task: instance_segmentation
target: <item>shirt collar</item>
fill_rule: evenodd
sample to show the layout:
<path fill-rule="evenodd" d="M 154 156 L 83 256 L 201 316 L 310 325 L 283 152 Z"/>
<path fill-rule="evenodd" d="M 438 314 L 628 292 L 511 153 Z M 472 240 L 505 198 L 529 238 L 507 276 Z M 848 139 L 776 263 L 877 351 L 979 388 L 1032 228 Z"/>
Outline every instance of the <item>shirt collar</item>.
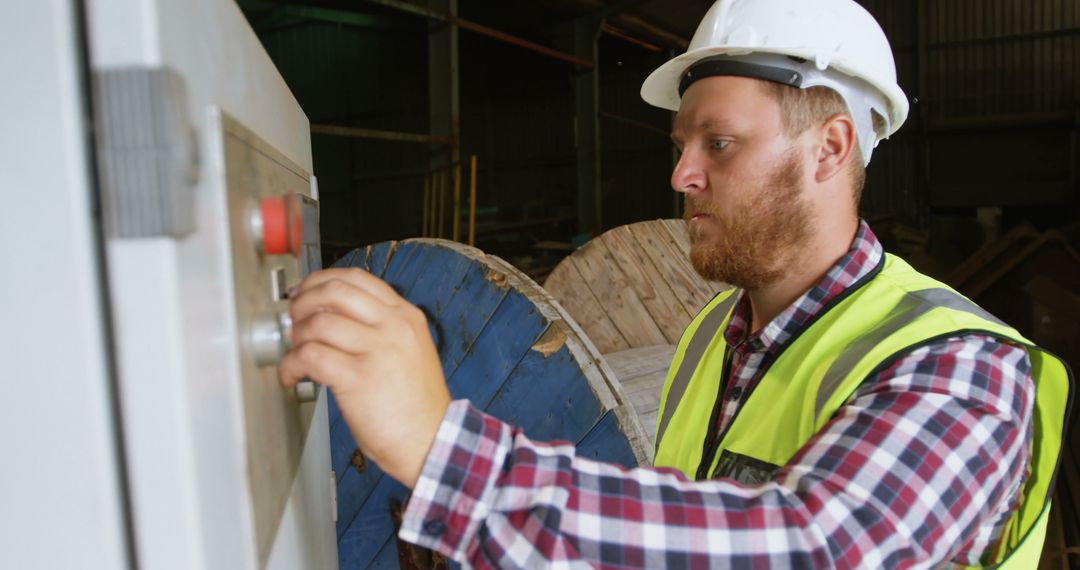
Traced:
<path fill-rule="evenodd" d="M 749 335 L 751 323 L 751 307 L 746 291 L 740 291 L 730 324 L 725 332 L 725 340 L 732 347 L 737 346 L 745 339 L 750 350 L 754 352 L 768 350 L 781 346 L 807 325 L 822 311 L 829 302 L 871 272 L 878 264 L 884 254 L 882 245 L 864 220 L 860 220 L 858 231 L 848 251 L 827 273 L 817 284 L 802 295 L 791 305 L 763 327 L 757 334 Z"/>

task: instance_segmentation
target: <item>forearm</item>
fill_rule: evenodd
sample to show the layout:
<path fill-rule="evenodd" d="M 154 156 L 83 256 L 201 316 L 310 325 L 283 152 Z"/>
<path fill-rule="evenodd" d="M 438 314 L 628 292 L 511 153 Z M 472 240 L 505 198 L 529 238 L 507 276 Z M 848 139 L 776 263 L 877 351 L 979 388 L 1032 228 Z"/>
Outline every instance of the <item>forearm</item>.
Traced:
<path fill-rule="evenodd" d="M 770 483 L 749 489 L 727 481 L 690 482 L 677 472 L 642 469 L 627 471 L 575 457 L 573 446 L 536 444 L 497 421 L 456 402 L 445 420 L 406 515 L 401 537 L 479 566 L 519 567 L 560 560 L 585 560 L 600 565 L 677 566 L 696 560 L 725 564 L 742 561 L 781 566 L 848 567 L 857 565 L 892 566 L 948 559 L 969 542 L 1018 484 L 1025 459 L 1023 420 L 1023 393 L 1003 399 L 982 398 L 983 406 L 936 388 L 936 378 L 892 375 L 870 384 Z M 910 429 L 935 416 L 946 430 Z"/>

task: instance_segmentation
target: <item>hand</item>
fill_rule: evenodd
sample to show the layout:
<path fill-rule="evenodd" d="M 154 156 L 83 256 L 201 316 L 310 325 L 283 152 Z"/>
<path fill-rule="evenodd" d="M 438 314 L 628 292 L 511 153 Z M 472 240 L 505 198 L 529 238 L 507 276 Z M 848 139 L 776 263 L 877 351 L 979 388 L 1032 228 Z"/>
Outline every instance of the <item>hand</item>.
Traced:
<path fill-rule="evenodd" d="M 414 486 L 450 401 L 439 358 L 422 311 L 402 298 L 385 282 L 360 269 L 329 269 L 312 274 L 300 284 L 291 299 L 292 347 L 279 365 L 280 382 L 289 389 L 305 376 L 322 383 L 332 391 L 360 449 L 387 473 L 410 488 Z"/>

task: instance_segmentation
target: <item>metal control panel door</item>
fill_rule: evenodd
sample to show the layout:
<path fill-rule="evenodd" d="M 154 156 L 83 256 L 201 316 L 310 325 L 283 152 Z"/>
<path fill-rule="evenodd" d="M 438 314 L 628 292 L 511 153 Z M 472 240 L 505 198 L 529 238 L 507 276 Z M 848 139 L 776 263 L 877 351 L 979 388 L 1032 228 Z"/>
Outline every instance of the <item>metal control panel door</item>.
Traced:
<path fill-rule="evenodd" d="M 318 232 L 318 201 L 311 197 L 312 177 L 237 121 L 222 114 L 222 124 L 236 314 L 238 328 L 247 461 L 260 566 L 266 564 L 301 458 L 304 442 L 311 425 L 317 387 L 309 381 L 293 391 L 283 389 L 278 381 L 276 365 L 288 347 L 290 328 L 287 299 L 288 290 L 321 265 Z"/>

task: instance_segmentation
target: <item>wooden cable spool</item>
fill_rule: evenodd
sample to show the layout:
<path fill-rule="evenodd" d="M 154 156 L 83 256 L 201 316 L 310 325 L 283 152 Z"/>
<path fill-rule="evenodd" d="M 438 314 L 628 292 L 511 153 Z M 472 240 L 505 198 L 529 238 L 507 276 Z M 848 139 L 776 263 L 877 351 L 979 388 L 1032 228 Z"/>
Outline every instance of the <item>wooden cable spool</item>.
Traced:
<path fill-rule="evenodd" d="M 560 263 L 545 282 L 544 287 L 582 327 L 601 353 L 606 355 L 633 348 L 676 343 L 693 316 L 718 292 L 728 288 L 726 284 L 706 281 L 696 273 L 689 261 L 690 242 L 685 222 L 681 220 L 654 220 L 614 228 L 586 244 Z"/>
<path fill-rule="evenodd" d="M 347 254 L 334 267 L 360 267 L 387 281 L 402 296 L 426 312 L 452 396 L 471 400 L 477 407 L 524 430 L 529 437 L 538 441 L 565 440 L 576 444 L 579 456 L 631 467 L 651 462 L 651 447 L 644 429 L 610 367 L 587 336 L 543 288 L 502 260 L 465 245 L 437 239 L 414 239 L 376 244 Z M 341 568 L 398 567 L 430 567 L 438 564 L 434 554 L 396 541 L 396 522 L 409 494 L 406 489 L 361 455 L 332 397 L 330 405 L 331 461 L 337 479 L 339 560 Z"/>
<path fill-rule="evenodd" d="M 594 239 L 563 260 L 545 281 L 544 287 L 578 323 L 604 356 L 649 434 L 650 449 L 654 438 L 661 390 L 679 338 L 694 315 L 719 292 L 729 288 L 727 284 L 707 281 L 698 275 L 689 261 L 690 241 L 685 221 L 676 219 L 641 222 L 615 228 Z"/>

